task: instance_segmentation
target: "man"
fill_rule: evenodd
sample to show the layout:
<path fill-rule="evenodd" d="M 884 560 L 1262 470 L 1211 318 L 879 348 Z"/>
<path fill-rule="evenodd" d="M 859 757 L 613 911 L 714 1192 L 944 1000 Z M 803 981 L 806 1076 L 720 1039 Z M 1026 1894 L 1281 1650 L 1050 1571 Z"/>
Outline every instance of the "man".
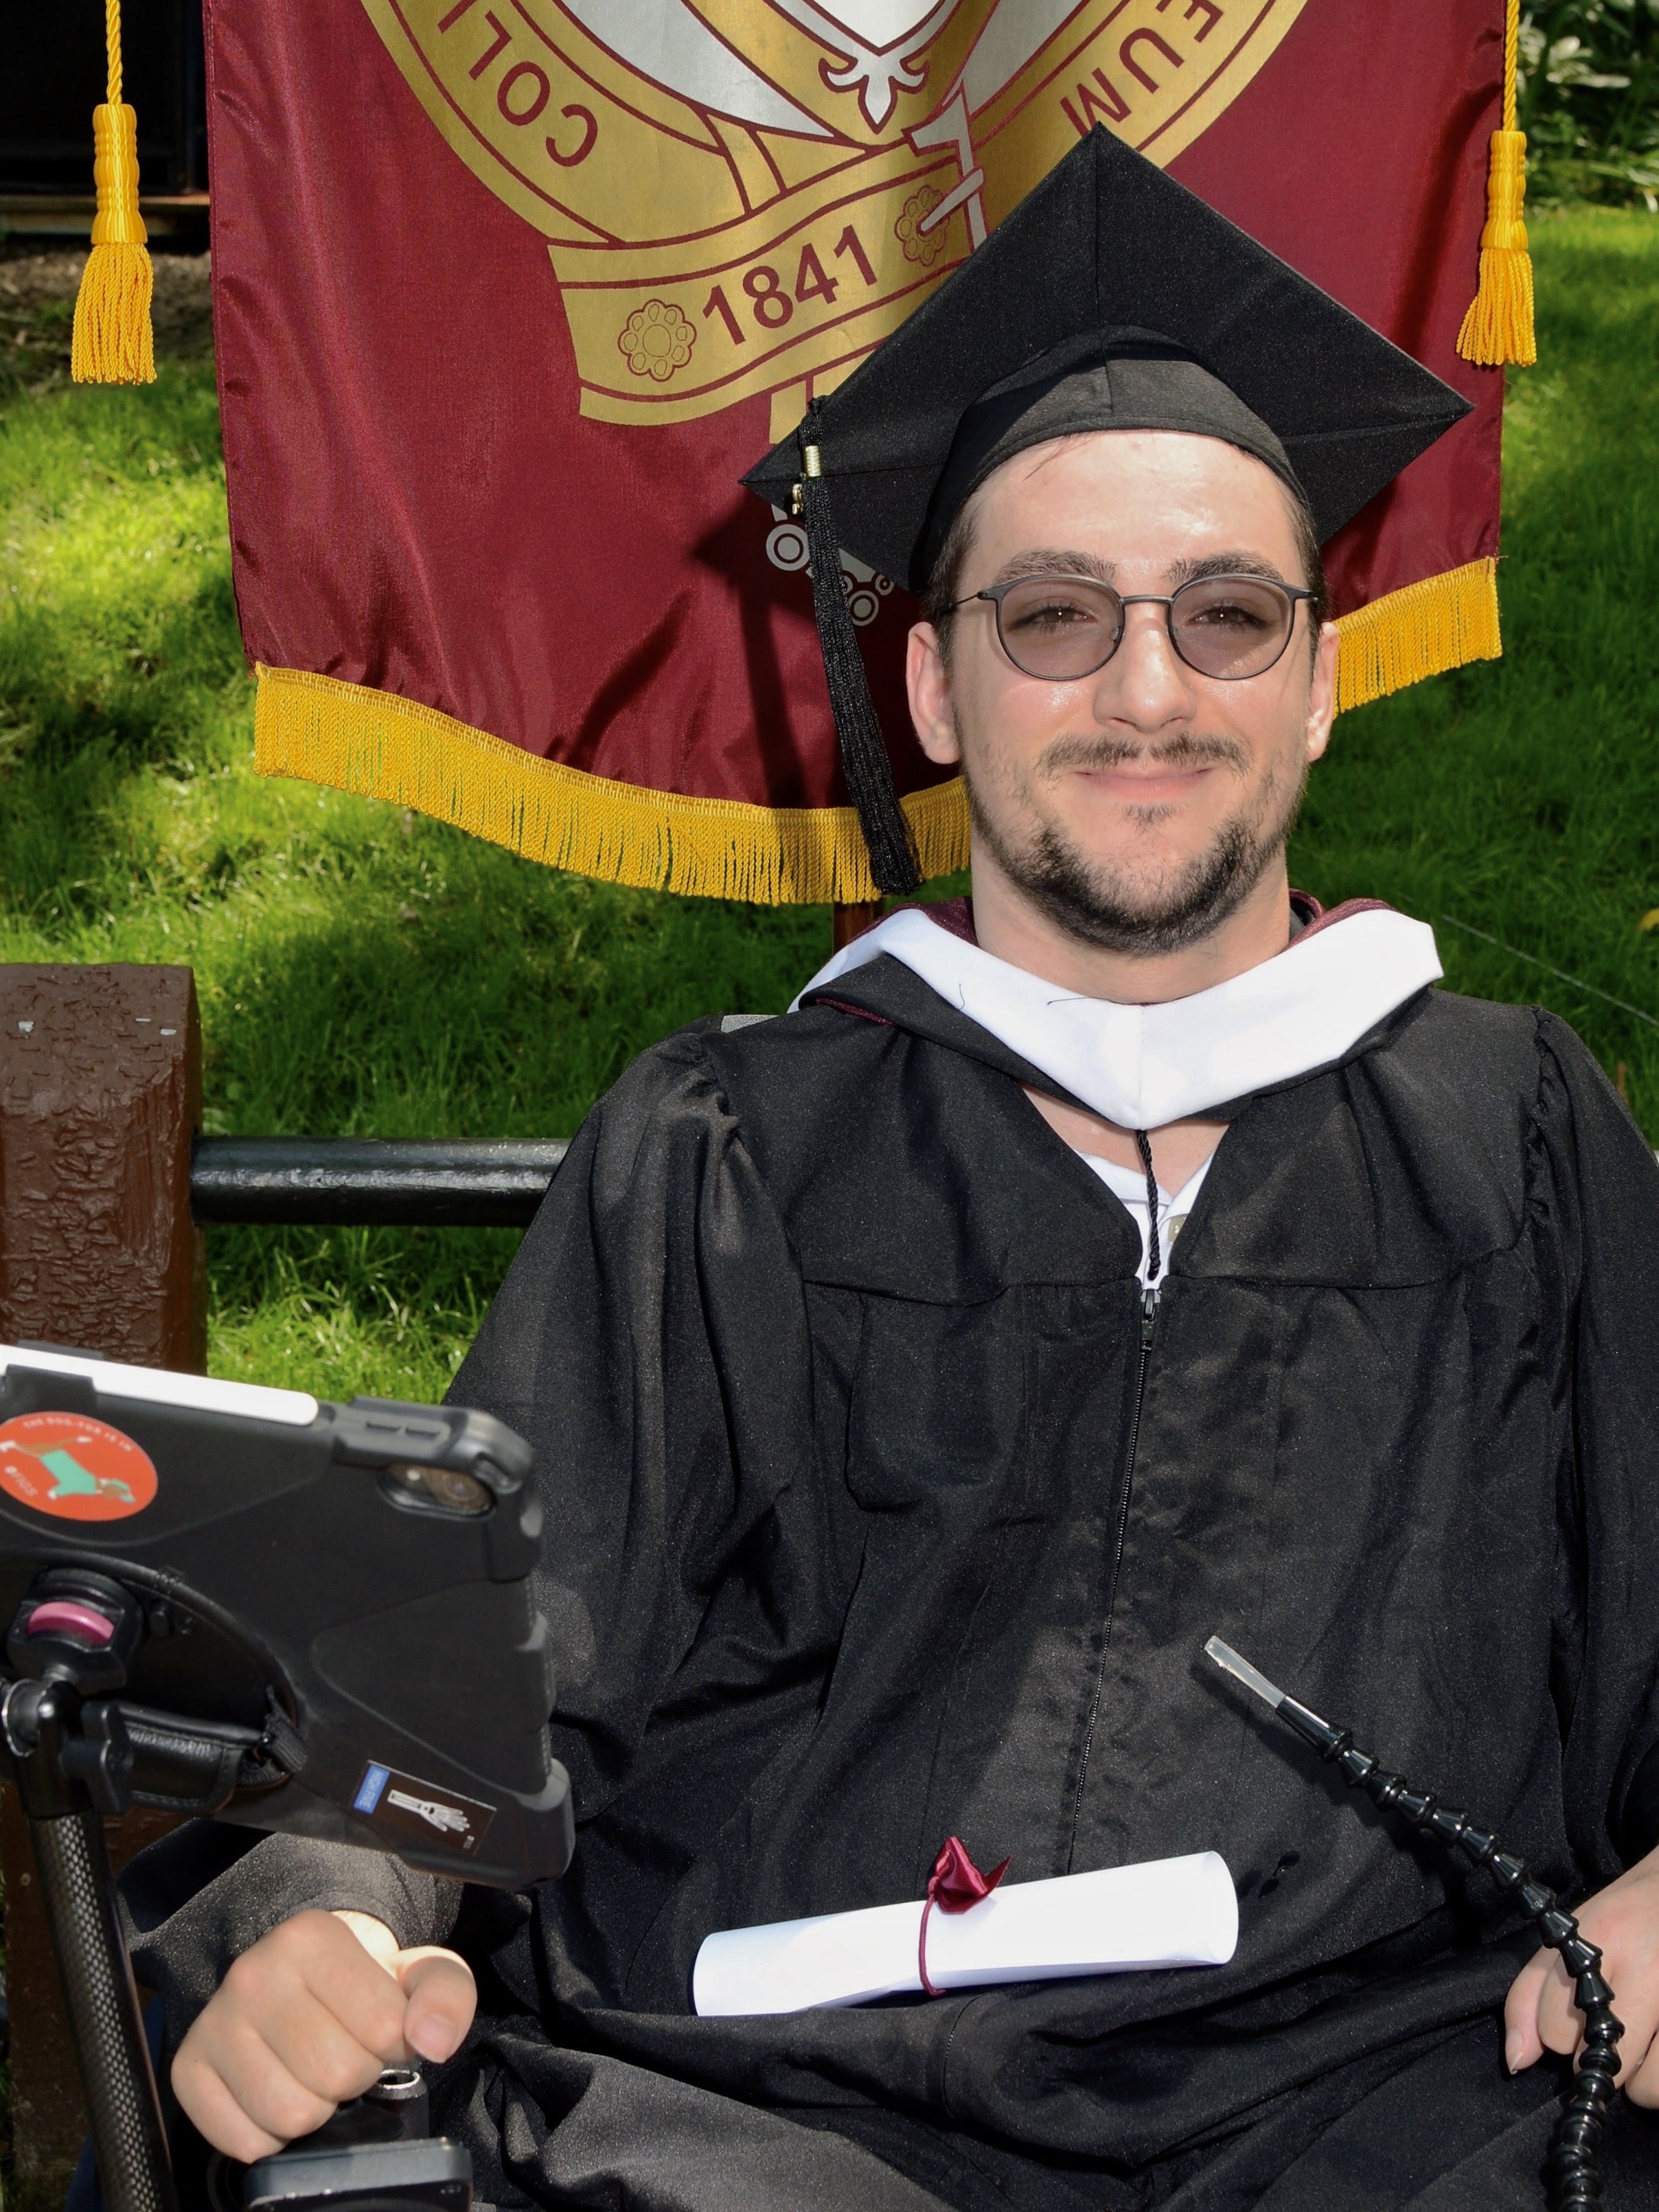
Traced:
<path fill-rule="evenodd" d="M 1134 157 L 1097 137 L 816 416 L 795 468 L 820 542 L 826 520 L 928 591 L 908 651 L 912 718 L 931 757 L 963 765 L 975 811 L 972 909 L 898 912 L 831 963 L 782 1020 L 699 1024 L 643 1056 L 587 1121 L 455 1386 L 535 1443 L 549 1510 L 544 1604 L 562 1658 L 555 1735 L 581 1820 L 571 1875 L 512 1907 L 362 1856 L 272 1838 L 228 1865 L 170 1917 L 139 1877 L 139 1971 L 171 1999 L 178 2099 L 210 2141 L 246 2158 L 306 2130 L 406 2050 L 441 2064 L 437 2103 L 494 2200 L 647 2207 L 1137 2208 L 1490 2212 L 1543 2200 L 1540 2172 L 1578 2020 L 1553 1954 L 1474 1876 L 1355 1810 L 1311 1753 L 1248 1713 L 1200 1656 L 1216 1631 L 1572 1892 L 1618 1996 L 1626 2092 L 1607 2136 L 1613 2204 L 1658 2203 L 1659 1834 L 1659 1174 L 1627 1115 L 1572 1034 L 1550 1016 L 1438 995 L 1430 933 L 1374 907 L 1324 915 L 1289 892 L 1284 849 L 1306 773 L 1328 740 L 1335 665 L 1316 544 L 1456 415 L 1451 395 Z M 1027 1881 L 1213 1848 L 1237 1880 L 1241 1936 L 1225 1967 L 1039 1983 L 778 2017 L 696 2019 L 687 1982 L 708 1933 L 918 1897 L 947 1835 Z M 831 599 L 820 611 L 843 716 L 852 699 Z M 873 847 L 899 836 L 861 760 Z"/>

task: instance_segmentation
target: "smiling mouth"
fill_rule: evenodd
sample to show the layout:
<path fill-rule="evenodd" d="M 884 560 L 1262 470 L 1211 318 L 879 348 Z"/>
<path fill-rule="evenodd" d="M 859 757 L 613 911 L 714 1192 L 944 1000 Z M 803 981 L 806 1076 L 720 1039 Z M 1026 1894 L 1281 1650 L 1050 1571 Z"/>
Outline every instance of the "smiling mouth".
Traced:
<path fill-rule="evenodd" d="M 1169 758 L 1132 757 L 1126 759 L 1078 763 L 1059 772 L 1059 778 L 1075 777 L 1100 795 L 1129 806 L 1163 807 L 1192 796 L 1220 769 L 1231 764 L 1209 757 Z"/>
<path fill-rule="evenodd" d="M 1196 739 L 1189 737 L 1157 750 L 1090 738 L 1060 739 L 1049 747 L 1039 763 L 1039 772 L 1046 780 L 1055 781 L 1066 774 L 1079 774 L 1109 788 L 1168 787 L 1171 791 L 1190 787 L 1199 778 L 1218 769 L 1229 769 L 1240 775 L 1247 774 L 1249 763 L 1243 748 L 1222 738 Z"/>
<path fill-rule="evenodd" d="M 1210 760 L 1175 763 L 1127 762 L 1084 766 L 1072 771 L 1093 782 L 1133 787 L 1177 786 L 1188 784 L 1214 772 L 1219 763 Z"/>

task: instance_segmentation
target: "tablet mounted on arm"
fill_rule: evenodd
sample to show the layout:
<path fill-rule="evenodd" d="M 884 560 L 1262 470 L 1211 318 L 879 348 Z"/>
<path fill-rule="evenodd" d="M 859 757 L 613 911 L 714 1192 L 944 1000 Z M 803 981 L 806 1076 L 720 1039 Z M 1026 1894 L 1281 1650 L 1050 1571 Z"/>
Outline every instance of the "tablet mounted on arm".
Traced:
<path fill-rule="evenodd" d="M 155 2090 L 118 1923 L 100 1818 L 143 1804 L 393 1853 L 416 1869 L 513 1888 L 563 1873 L 574 1841 L 568 1782 L 548 1747 L 553 1680 L 529 1579 L 540 1558 L 541 1511 L 524 1442 L 487 1414 L 362 1399 L 336 1406 L 296 1393 L 112 1364 L 80 1353 L 0 1346 L 0 1758 L 27 1814 L 109 2212 L 173 2212 L 174 2198 Z"/>

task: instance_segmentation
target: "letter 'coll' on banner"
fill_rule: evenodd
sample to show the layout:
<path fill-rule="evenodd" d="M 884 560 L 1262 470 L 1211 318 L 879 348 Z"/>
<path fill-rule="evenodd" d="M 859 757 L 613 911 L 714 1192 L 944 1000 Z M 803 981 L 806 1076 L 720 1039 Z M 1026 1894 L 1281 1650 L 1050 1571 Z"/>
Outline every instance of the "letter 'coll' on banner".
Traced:
<path fill-rule="evenodd" d="M 407 805 L 549 864 L 624 884 L 763 902 L 866 902 L 877 895 L 837 756 L 799 522 L 745 494 L 738 478 L 931 294 L 1091 127 L 1103 124 L 1469 398 L 1474 410 L 1338 533 L 1325 550 L 1342 631 L 1340 702 L 1352 706 L 1435 672 L 1495 654 L 1503 359 L 1530 353 L 1530 295 L 1513 104 L 1513 10 L 1502 0 L 343 0 L 326 9 L 207 0 L 215 304 L 237 600 L 258 692 L 258 765 Z M 902 684 L 908 594 L 843 556 L 848 601 L 924 876 L 966 865 L 968 816 L 961 783 L 929 767 L 910 734 Z"/>

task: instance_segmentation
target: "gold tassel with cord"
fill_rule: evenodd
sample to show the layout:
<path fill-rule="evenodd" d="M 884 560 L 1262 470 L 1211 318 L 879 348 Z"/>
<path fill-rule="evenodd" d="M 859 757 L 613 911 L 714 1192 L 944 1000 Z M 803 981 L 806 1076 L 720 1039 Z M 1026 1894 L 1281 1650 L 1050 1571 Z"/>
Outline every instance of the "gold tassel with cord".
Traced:
<path fill-rule="evenodd" d="M 1534 278 L 1524 219 L 1526 137 L 1518 130 L 1516 78 L 1521 0 L 1507 0 L 1503 125 L 1490 140 L 1486 222 L 1481 234 L 1478 291 L 1464 318 L 1455 345 L 1460 356 L 1479 366 L 1533 365 L 1535 362 Z"/>
<path fill-rule="evenodd" d="M 74 317 L 71 374 L 79 382 L 129 384 L 155 381 L 152 316 L 153 271 L 139 206 L 135 110 L 123 103 L 119 0 L 106 0 L 107 102 L 94 110 L 94 172 L 97 201 L 90 252 L 82 276 Z"/>

